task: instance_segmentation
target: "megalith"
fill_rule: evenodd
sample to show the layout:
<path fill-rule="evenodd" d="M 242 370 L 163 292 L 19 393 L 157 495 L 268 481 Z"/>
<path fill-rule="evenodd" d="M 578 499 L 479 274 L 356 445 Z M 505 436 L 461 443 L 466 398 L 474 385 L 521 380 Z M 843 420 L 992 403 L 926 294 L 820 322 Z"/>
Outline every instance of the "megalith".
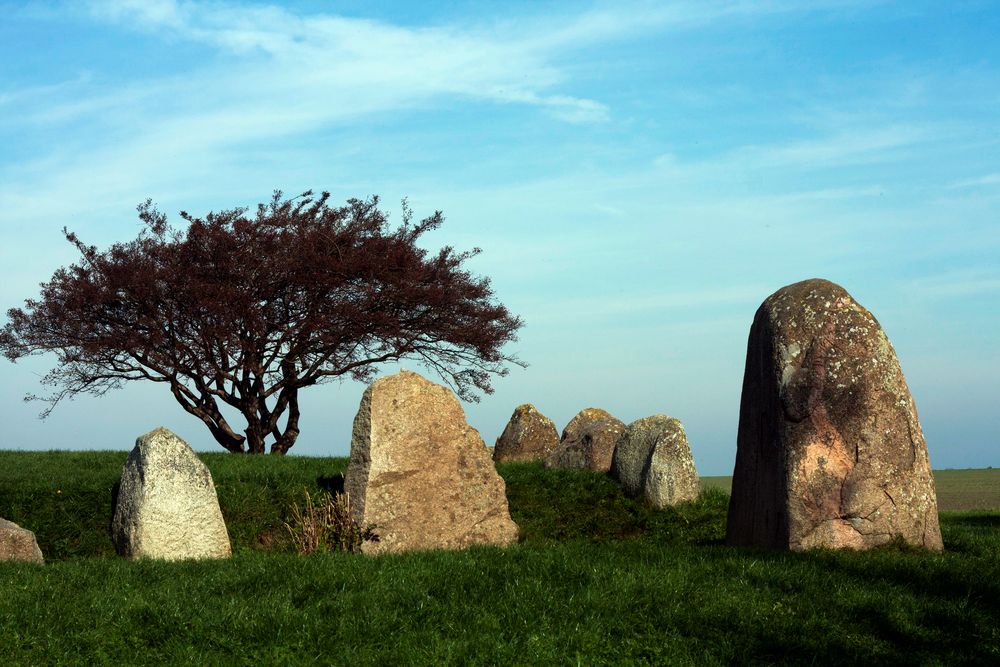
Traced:
<path fill-rule="evenodd" d="M 585 469 L 602 472 L 610 471 L 614 449 L 619 438 L 625 430 L 624 423 L 600 408 L 586 408 L 578 413 L 564 429 L 559 443 L 545 460 L 545 467 L 550 468 Z"/>
<path fill-rule="evenodd" d="M 37 543 L 34 533 L 10 521 L 0 518 L 0 561 L 20 561 L 40 564 L 44 563 L 43 555 Z"/>
<path fill-rule="evenodd" d="M 148 557 L 169 560 L 230 557 L 231 545 L 210 472 L 186 442 L 165 428 L 158 428 L 139 437 L 124 466 L 112 522 L 112 538 L 118 554 L 130 558 Z"/>
<path fill-rule="evenodd" d="M 699 479 L 683 426 L 679 420 L 662 414 L 658 414 L 634 421 L 627 426 L 615 447 L 610 472 L 612 476 L 620 482 L 626 495 L 633 497 L 642 497 L 654 507 L 661 508 L 696 499 L 700 493 Z"/>
<path fill-rule="evenodd" d="M 493 458 L 495 462 L 544 460 L 555 448 L 559 443 L 559 436 L 553 421 L 541 413 L 531 404 L 522 404 L 515 409 L 501 436 L 497 439 L 493 451 Z"/>
<path fill-rule="evenodd" d="M 877 319 L 839 286 L 826 280 L 811 279 L 784 287 L 768 297 L 758 309 L 750 330 L 741 400 L 736 459 L 727 527 L 728 545 L 800 550 L 816 547 L 866 549 L 901 538 L 904 542 L 932 550 L 942 550 L 935 489 L 928 453 L 913 400 L 893 348 Z"/>
<path fill-rule="evenodd" d="M 436 549 L 458 549 L 477 544 L 507 545 L 517 541 L 518 528 L 509 515 L 504 479 L 500 477 L 480 434 L 467 423 L 461 405 L 452 391 L 406 370 L 374 381 L 364 393 L 353 426 L 350 460 L 345 476 L 344 489 L 349 495 L 353 520 L 364 526 L 374 524 L 378 542 L 364 542 L 362 551 L 369 554 Z"/>

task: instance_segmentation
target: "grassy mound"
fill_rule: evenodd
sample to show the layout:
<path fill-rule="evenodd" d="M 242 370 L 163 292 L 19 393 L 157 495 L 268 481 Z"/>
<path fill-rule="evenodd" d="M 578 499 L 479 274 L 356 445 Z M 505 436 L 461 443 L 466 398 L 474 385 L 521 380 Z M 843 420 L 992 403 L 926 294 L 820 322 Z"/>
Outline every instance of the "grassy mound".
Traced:
<path fill-rule="evenodd" d="M 864 553 L 817 551 L 800 554 L 731 549 L 722 545 L 728 496 L 710 489 L 696 502 L 660 512 L 622 496 L 620 488 L 605 475 L 576 471 L 547 471 L 537 464 L 501 464 L 513 518 L 521 527 L 523 541 L 518 546 L 368 557 L 338 553 L 302 557 L 293 553 L 282 524 L 304 489 L 335 488 L 346 459 L 201 455 L 212 470 L 236 554 L 231 560 L 171 563 L 114 558 L 108 533 L 112 493 L 125 453 L 0 453 L 0 513 L 35 531 L 49 564 L 43 567 L 0 562 L 0 664 L 120 663 L 411 664 L 670 664 L 785 663 L 999 664 L 1000 660 L 1000 511 L 942 513 L 946 553 L 928 554 L 897 546 Z"/>
<path fill-rule="evenodd" d="M 34 531 L 47 563 L 71 558 L 116 557 L 110 535 L 114 489 L 120 478 L 127 452 L 0 452 L 0 516 Z M 292 551 L 292 545 L 283 523 L 290 518 L 292 502 L 302 502 L 303 490 L 316 491 L 336 485 L 347 464 L 346 458 L 272 457 L 238 456 L 222 452 L 198 455 L 210 469 L 234 549 Z"/>

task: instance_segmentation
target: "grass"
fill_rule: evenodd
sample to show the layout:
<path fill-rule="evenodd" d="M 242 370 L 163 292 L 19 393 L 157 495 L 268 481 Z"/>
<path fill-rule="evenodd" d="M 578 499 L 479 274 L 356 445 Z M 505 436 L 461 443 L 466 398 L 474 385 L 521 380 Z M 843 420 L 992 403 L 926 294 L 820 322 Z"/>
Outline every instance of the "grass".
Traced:
<path fill-rule="evenodd" d="M 302 557 L 293 554 L 280 526 L 303 491 L 335 486 L 346 459 L 267 458 L 203 455 L 214 476 L 235 550 L 232 560 L 208 562 L 131 562 L 113 557 L 107 533 L 111 492 L 125 453 L 0 453 L 0 514 L 36 531 L 49 564 L 43 567 L 0 562 L 0 661 L 4 664 L 114 663 L 419 664 L 681 664 L 784 663 L 995 664 L 1000 663 L 1000 511 L 942 512 L 946 553 L 928 554 L 897 546 L 865 553 L 818 551 L 800 554 L 731 549 L 722 545 L 727 497 L 721 490 L 707 490 L 697 502 L 659 513 L 625 497 L 607 476 L 579 471 L 546 471 L 536 464 L 505 464 L 498 467 L 506 480 L 512 517 L 521 525 L 523 541 L 515 547 L 368 557 L 336 553 Z"/>

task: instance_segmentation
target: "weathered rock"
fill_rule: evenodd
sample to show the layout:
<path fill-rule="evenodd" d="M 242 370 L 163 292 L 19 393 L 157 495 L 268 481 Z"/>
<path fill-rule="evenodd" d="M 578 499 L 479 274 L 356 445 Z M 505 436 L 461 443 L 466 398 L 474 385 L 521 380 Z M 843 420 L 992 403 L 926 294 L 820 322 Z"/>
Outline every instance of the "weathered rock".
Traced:
<path fill-rule="evenodd" d="M 139 437 L 124 466 L 112 523 L 112 537 L 119 555 L 131 558 L 148 557 L 170 560 L 198 558 L 223 558 L 231 555 L 230 542 L 210 472 L 186 442 L 165 428 L 158 428 Z"/>
<path fill-rule="evenodd" d="M 839 286 L 825 280 L 813 279 L 786 286 L 766 299 L 757 312 L 750 331 L 741 403 L 737 451 L 727 529 L 727 544 L 798 550 L 816 547 L 865 549 L 900 538 L 911 544 L 933 550 L 942 550 L 934 482 L 917 412 L 893 348 L 875 317 Z"/>
<path fill-rule="evenodd" d="M 698 477 L 684 430 L 680 420 L 659 414 L 632 422 L 626 427 L 615 448 L 610 472 L 621 484 L 626 494 L 632 497 L 642 497 L 655 507 L 661 508 L 697 498 L 700 490 Z"/>
<path fill-rule="evenodd" d="M 542 414 L 532 404 L 523 404 L 516 408 L 502 434 L 497 440 L 493 450 L 493 459 L 498 462 L 544 460 L 555 448 L 559 443 L 559 435 L 553 422 Z"/>
<path fill-rule="evenodd" d="M 518 527 L 510 518 L 503 479 L 498 475 L 480 434 L 467 423 L 459 401 L 451 391 L 412 372 L 405 371 L 376 380 L 364 393 L 353 426 L 350 462 L 345 475 L 345 489 L 349 494 L 354 520 L 363 525 L 375 524 L 379 542 L 365 542 L 361 549 L 367 553 L 395 552 L 430 549 L 458 549 L 477 544 L 507 545 L 517 541 Z"/>
<path fill-rule="evenodd" d="M 44 564 L 44 559 L 33 532 L 23 528 L 9 520 L 0 519 L 0 561 L 17 561 Z"/>
<path fill-rule="evenodd" d="M 596 408 L 586 408 L 577 414 L 564 429 L 559 444 L 545 460 L 545 467 L 552 468 L 585 469 L 603 472 L 608 472 L 611 466 L 614 449 L 619 438 L 625 430 L 625 424 L 604 410 Z"/>

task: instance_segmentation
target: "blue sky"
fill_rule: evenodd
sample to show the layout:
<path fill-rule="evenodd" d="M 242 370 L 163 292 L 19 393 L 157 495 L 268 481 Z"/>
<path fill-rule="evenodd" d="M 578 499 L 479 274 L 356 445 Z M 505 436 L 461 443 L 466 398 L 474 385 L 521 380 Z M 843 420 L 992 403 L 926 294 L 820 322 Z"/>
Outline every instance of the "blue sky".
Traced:
<path fill-rule="evenodd" d="M 425 238 L 427 246 L 483 247 L 470 268 L 492 278 L 498 298 L 527 322 L 513 350 L 531 366 L 496 381 L 496 394 L 464 407 L 471 422 L 491 444 L 518 403 L 532 402 L 561 428 L 583 407 L 602 406 L 626 422 L 661 411 L 683 421 L 701 474 L 731 474 L 747 335 L 756 307 L 778 287 L 813 276 L 839 282 L 879 319 L 896 349 L 918 408 L 934 468 L 1000 466 L 1000 39 L 1000 6 L 992 2 L 550 2 L 386 2 L 144 2 L 0 2 L 0 309 L 21 305 L 54 270 L 77 259 L 59 231 L 65 225 L 98 247 L 134 237 L 140 228 L 134 206 L 149 196 L 176 221 L 179 209 L 196 214 L 266 200 L 272 191 L 330 190 L 335 200 L 379 194 L 398 220 L 400 198 L 407 196 L 418 218 L 441 208 L 446 224 Z M 164 424 L 200 449 L 222 451 L 161 385 L 135 385 L 114 394 L 63 404 L 43 423 L 37 405 L 21 403 L 53 361 L 41 357 L 15 364 L 0 359 L 0 413 L 6 426 L 3 448 L 130 448 L 137 435 Z M 304 391 L 298 455 L 345 455 L 362 386 L 336 383 Z"/>

